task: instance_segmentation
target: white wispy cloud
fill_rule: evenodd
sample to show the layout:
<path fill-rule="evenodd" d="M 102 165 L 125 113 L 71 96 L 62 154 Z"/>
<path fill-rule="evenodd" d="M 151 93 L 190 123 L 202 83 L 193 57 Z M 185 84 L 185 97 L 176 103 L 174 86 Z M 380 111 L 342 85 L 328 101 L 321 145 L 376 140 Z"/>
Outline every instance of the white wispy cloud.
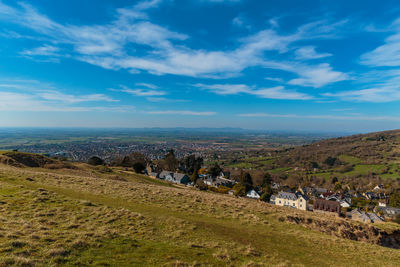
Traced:
<path fill-rule="evenodd" d="M 151 102 L 162 102 L 171 103 L 186 102 L 190 102 L 189 100 L 181 99 L 175 99 L 163 97 L 147 97 L 146 99 Z"/>
<path fill-rule="evenodd" d="M 243 18 L 240 16 L 235 17 L 232 21 L 232 24 L 239 27 L 242 27 L 244 24 Z"/>
<path fill-rule="evenodd" d="M 332 54 L 328 53 L 317 53 L 314 46 L 306 46 L 300 48 L 295 51 L 295 55 L 296 59 L 301 60 L 305 60 L 318 59 L 332 56 Z"/>
<path fill-rule="evenodd" d="M 282 83 L 285 81 L 281 78 L 269 77 L 263 78 L 266 80 L 272 81 L 280 83 Z"/>
<path fill-rule="evenodd" d="M 261 113 L 245 113 L 243 114 L 239 114 L 236 116 L 243 117 L 249 117 L 258 118 L 262 117 L 277 118 L 290 118 L 309 119 L 340 120 L 361 121 L 359 120 L 366 121 L 379 121 L 383 120 L 388 121 L 400 121 L 400 116 L 369 116 L 365 115 L 349 116 L 324 115 L 307 115 L 287 114 L 283 114 Z"/>
<path fill-rule="evenodd" d="M 139 10 L 144 10 L 157 7 L 164 1 L 162 0 L 146 0 L 144 1 L 138 2 L 134 7 L 134 9 Z"/>
<path fill-rule="evenodd" d="M 239 15 L 232 19 L 232 25 L 237 27 L 240 28 L 244 28 L 248 30 L 251 30 L 251 25 L 250 25 L 246 16 L 242 14 L 239 14 Z"/>
<path fill-rule="evenodd" d="M 386 31 L 393 33 L 385 39 L 383 45 L 379 46 L 373 50 L 362 55 L 360 59 L 361 63 L 366 65 L 378 67 L 382 67 L 387 66 L 391 67 L 400 66 L 400 18 L 392 23 L 389 27 L 386 27 Z"/>
<path fill-rule="evenodd" d="M 237 3 L 243 1 L 241 0 L 200 0 L 200 2 L 218 3 Z"/>
<path fill-rule="evenodd" d="M 205 84 L 200 83 L 192 85 L 198 88 L 207 90 L 215 93 L 221 95 L 232 95 L 242 93 L 248 93 L 252 91 L 253 90 L 250 86 L 243 84 Z"/>
<path fill-rule="evenodd" d="M 168 94 L 167 92 L 159 90 L 148 89 L 136 88 L 133 89 L 123 85 L 120 85 L 121 88 L 119 89 L 112 89 L 110 90 L 117 91 L 127 93 L 136 96 L 142 96 L 146 97 L 153 96 L 163 96 Z M 153 85 L 148 84 L 144 85 L 142 83 L 142 86 L 149 88 L 158 88 Z"/>
<path fill-rule="evenodd" d="M 329 84 L 341 81 L 348 80 L 349 76 L 346 74 L 338 71 L 334 71 L 330 65 L 326 63 L 322 63 L 312 67 L 306 66 L 301 67 L 301 64 L 288 66 L 290 68 L 297 68 L 292 71 L 299 74 L 300 78 L 293 79 L 288 82 L 288 84 L 294 85 L 307 86 L 311 86 L 317 88 L 319 88 Z"/>
<path fill-rule="evenodd" d="M 150 90 L 136 89 L 125 89 L 121 91 L 128 93 L 132 95 L 139 96 L 160 96 L 165 95 L 168 93 L 161 91 Z"/>
<path fill-rule="evenodd" d="M 279 24 L 277 18 L 272 18 L 268 20 L 269 24 L 274 28 L 279 28 Z"/>
<path fill-rule="evenodd" d="M 354 108 L 339 108 L 337 109 L 332 109 L 332 111 L 337 112 L 345 112 L 354 110 Z"/>
<path fill-rule="evenodd" d="M 44 45 L 44 46 L 37 47 L 32 49 L 28 49 L 21 52 L 22 55 L 31 56 L 59 56 L 58 52 L 61 50 L 57 47 L 48 45 Z"/>
<path fill-rule="evenodd" d="M 158 86 L 153 84 L 145 83 L 137 83 L 134 85 L 144 87 L 152 89 L 158 89 Z"/>
<path fill-rule="evenodd" d="M 243 84 L 204 84 L 198 83 L 200 84 L 194 84 L 193 86 L 213 92 L 220 95 L 233 95 L 243 93 L 257 96 L 261 98 L 275 99 L 298 100 L 308 100 L 313 98 L 312 96 L 295 91 L 290 90 L 286 90 L 283 86 L 279 86 L 270 88 L 257 88 L 254 86 L 250 86 Z"/>
<path fill-rule="evenodd" d="M 69 103 L 93 102 L 118 102 L 119 100 L 112 99 L 112 98 L 103 94 L 99 94 L 79 95 L 66 94 L 56 91 L 45 91 L 37 94 L 37 96 L 41 97 L 43 99 L 51 101 L 57 101 Z"/>
<path fill-rule="evenodd" d="M 291 90 L 287 90 L 282 86 L 276 86 L 278 87 L 268 88 L 263 88 L 256 90 L 254 90 L 251 94 L 255 95 L 261 98 L 275 99 L 292 100 L 308 100 L 313 99 L 313 97 L 309 95 L 305 94 L 295 91 Z"/>
<path fill-rule="evenodd" d="M 400 101 L 400 69 L 389 69 L 381 70 L 377 69 L 377 70 L 370 71 L 360 74 L 356 79 L 356 86 L 363 88 L 356 90 L 345 90 L 337 92 L 330 92 L 322 94 L 323 96 L 340 99 L 345 101 L 360 102 L 382 103 L 387 102 Z"/>
<path fill-rule="evenodd" d="M 55 103 L 54 101 L 50 101 L 37 95 L 28 94 L 24 93 L 6 92 L 0 91 L 0 111 L 19 111 L 42 112 L 88 112 L 92 111 L 111 112 L 125 112 L 134 110 L 134 106 L 74 106 L 68 105 L 63 101 L 59 101 Z"/>
<path fill-rule="evenodd" d="M 398 87 L 394 88 L 389 88 L 383 87 L 381 88 L 375 88 L 358 90 L 354 90 L 346 91 L 335 93 L 326 93 L 322 95 L 330 97 L 336 97 L 346 101 L 369 102 L 379 103 L 384 102 L 391 102 L 400 100 L 400 91 Z"/>
<path fill-rule="evenodd" d="M 152 111 L 146 112 L 147 114 L 160 115 L 181 115 L 198 116 L 210 116 L 218 114 L 216 112 L 206 111 L 199 111 L 181 110 L 167 110 L 165 111 Z"/>
<path fill-rule="evenodd" d="M 118 106 L 110 105 L 111 103 L 120 102 L 112 97 L 102 94 L 77 94 L 65 93 L 53 85 L 33 80 L 9 79 L 2 79 L 0 82 L 0 110 L 5 111 L 44 111 L 48 112 L 53 111 L 96 111 L 123 111 L 132 110 L 133 106 Z M 82 106 L 82 104 L 89 103 L 90 101 L 91 106 Z"/>
<path fill-rule="evenodd" d="M 151 23 L 145 13 L 145 9 L 157 7 L 162 1 L 154 0 L 150 1 L 142 1 L 131 7 L 117 9 L 115 19 L 108 24 L 100 25 L 63 25 L 52 20 L 39 12 L 29 4 L 20 3 L 19 8 L 7 6 L 3 3 L 0 7 L 0 19 L 15 23 L 31 29 L 54 40 L 55 43 L 71 45 L 76 54 L 73 58 L 111 70 L 127 69 L 131 72 L 145 71 L 158 75 L 170 74 L 197 77 L 219 78 L 239 75 L 246 68 L 258 66 L 291 72 L 299 75 L 299 79 L 293 79 L 291 83 L 302 86 L 312 86 L 317 87 L 338 81 L 346 79 L 347 75 L 335 70 L 328 64 L 312 65 L 301 64 L 300 67 L 287 67 L 294 65 L 299 65 L 299 62 L 287 62 L 283 64 L 277 64 L 265 57 L 265 51 L 274 51 L 281 54 L 285 53 L 292 49 L 290 45 L 298 41 L 325 38 L 336 38 L 336 28 L 342 27 L 347 21 L 341 21 L 334 23 L 327 21 L 319 21 L 303 25 L 292 34 L 282 35 L 272 29 L 266 29 L 240 39 L 236 48 L 222 51 L 209 51 L 202 49 L 192 49 L 184 44 L 189 37 L 185 34 L 179 33 L 162 26 Z M 148 47 L 148 53 L 139 55 L 133 50 L 127 48 L 129 43 Z M 318 82 L 312 81 L 318 78 Z"/>

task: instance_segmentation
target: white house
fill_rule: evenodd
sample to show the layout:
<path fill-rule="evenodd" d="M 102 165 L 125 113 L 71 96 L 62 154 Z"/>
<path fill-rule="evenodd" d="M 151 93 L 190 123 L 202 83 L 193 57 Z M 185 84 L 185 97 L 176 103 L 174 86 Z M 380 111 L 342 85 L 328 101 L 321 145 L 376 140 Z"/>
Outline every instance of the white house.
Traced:
<path fill-rule="evenodd" d="M 345 199 L 344 199 L 340 201 L 340 206 L 344 208 L 347 208 L 351 206 L 351 204 Z"/>
<path fill-rule="evenodd" d="M 260 197 L 260 196 L 253 188 L 252 190 L 248 191 L 246 195 L 246 197 L 255 199 L 259 199 Z"/>
<path fill-rule="evenodd" d="M 275 197 L 275 205 L 281 206 L 285 206 L 302 210 L 307 210 L 307 206 L 308 198 L 304 195 L 299 192 L 293 193 L 280 191 Z"/>
<path fill-rule="evenodd" d="M 159 174 L 159 178 L 166 181 L 179 184 L 188 184 L 190 181 L 189 177 L 187 175 L 179 173 L 175 173 L 167 171 L 163 171 Z"/>
<path fill-rule="evenodd" d="M 380 201 L 378 202 L 379 206 L 380 207 L 387 207 L 387 205 L 386 201 Z"/>
<path fill-rule="evenodd" d="M 384 186 L 381 184 L 379 184 L 375 186 L 373 190 L 376 191 L 384 189 Z"/>

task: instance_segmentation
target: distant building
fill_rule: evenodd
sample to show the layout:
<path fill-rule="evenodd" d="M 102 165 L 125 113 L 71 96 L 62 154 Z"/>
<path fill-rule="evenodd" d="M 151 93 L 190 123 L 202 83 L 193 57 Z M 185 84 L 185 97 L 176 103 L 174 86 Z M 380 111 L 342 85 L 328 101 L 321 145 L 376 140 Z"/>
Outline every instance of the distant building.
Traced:
<path fill-rule="evenodd" d="M 221 186 L 229 187 L 233 187 L 233 185 L 237 183 L 236 181 L 225 178 L 220 177 L 215 179 L 212 185 L 216 187 Z"/>
<path fill-rule="evenodd" d="M 277 190 L 280 188 L 280 184 L 278 183 L 274 183 L 276 182 L 272 183 L 272 189 Z"/>
<path fill-rule="evenodd" d="M 337 202 L 340 201 L 339 197 L 335 195 L 331 195 L 325 198 L 326 200 L 335 201 Z"/>
<path fill-rule="evenodd" d="M 340 202 L 340 206 L 344 208 L 348 208 L 351 207 L 351 201 L 350 201 L 347 199 L 342 199 Z"/>
<path fill-rule="evenodd" d="M 255 199 L 259 199 L 260 198 L 260 194 L 254 189 L 251 190 L 246 193 L 246 197 Z"/>
<path fill-rule="evenodd" d="M 163 171 L 159 174 L 159 178 L 172 183 L 181 184 L 185 184 L 185 185 L 190 183 L 190 181 L 189 177 L 185 174 L 169 172 L 170 171 Z"/>
<path fill-rule="evenodd" d="M 373 190 L 376 191 L 384 189 L 384 186 L 381 184 L 379 184 L 375 186 Z"/>
<path fill-rule="evenodd" d="M 236 181 L 225 178 L 220 177 L 214 178 L 213 178 L 209 176 L 205 176 L 203 179 L 203 181 L 206 185 L 216 187 L 222 186 L 229 187 L 233 187 L 233 185 L 237 183 Z"/>
<path fill-rule="evenodd" d="M 364 192 L 362 195 L 367 199 L 371 200 L 376 199 L 378 198 L 376 194 L 372 192 Z"/>
<path fill-rule="evenodd" d="M 189 177 L 185 174 L 177 173 L 173 173 L 173 180 L 172 178 L 171 182 L 179 184 L 186 184 L 190 183 L 190 181 Z"/>
<path fill-rule="evenodd" d="M 391 219 L 395 219 L 399 214 L 400 216 L 400 208 L 391 207 L 387 206 L 386 207 L 378 206 L 379 207 L 375 207 L 374 211 L 377 212 L 378 212 Z"/>
<path fill-rule="evenodd" d="M 207 177 L 207 178 L 203 180 L 204 184 L 209 185 L 207 186 L 212 186 L 212 185 L 214 181 L 211 177 Z"/>
<path fill-rule="evenodd" d="M 276 195 L 272 195 L 270 198 L 270 199 L 269 203 L 275 205 L 276 197 Z"/>
<path fill-rule="evenodd" d="M 374 213 L 369 212 L 365 212 L 358 209 L 352 210 L 354 211 L 349 212 L 349 215 L 352 220 L 355 220 L 360 221 L 366 223 L 374 223 L 383 222 L 384 220 L 383 218 Z"/>
<path fill-rule="evenodd" d="M 324 188 L 315 188 L 315 194 L 320 195 L 328 192 L 328 190 Z"/>
<path fill-rule="evenodd" d="M 155 178 L 159 178 L 159 174 L 156 172 L 151 172 L 150 171 L 149 176 Z"/>
<path fill-rule="evenodd" d="M 382 200 L 378 202 L 379 207 L 387 207 L 387 201 L 386 200 Z"/>
<path fill-rule="evenodd" d="M 321 212 L 334 213 L 338 215 L 339 217 L 341 214 L 341 207 L 340 202 L 332 200 L 320 199 L 315 199 L 313 207 L 313 211 L 316 212 Z"/>
<path fill-rule="evenodd" d="M 282 206 L 284 206 L 298 209 L 303 210 L 307 210 L 307 206 L 308 198 L 304 195 L 299 192 L 293 193 L 280 191 L 275 197 L 275 205 Z"/>
<path fill-rule="evenodd" d="M 159 178 L 163 180 L 165 180 L 168 176 L 172 176 L 173 173 L 168 171 L 163 171 L 159 174 Z"/>

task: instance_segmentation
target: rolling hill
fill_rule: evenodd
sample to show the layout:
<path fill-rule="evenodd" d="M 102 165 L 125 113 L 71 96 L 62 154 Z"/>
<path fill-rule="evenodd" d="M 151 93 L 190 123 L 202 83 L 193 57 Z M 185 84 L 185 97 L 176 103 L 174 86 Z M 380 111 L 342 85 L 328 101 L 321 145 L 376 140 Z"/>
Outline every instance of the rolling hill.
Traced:
<path fill-rule="evenodd" d="M 274 206 L 248 199 L 236 198 L 232 196 L 201 191 L 191 188 L 175 186 L 118 168 L 105 169 L 75 162 L 72 168 L 55 168 L 19 166 L 0 164 L 0 265 L 35 266 L 62 265 L 97 266 L 228 266 L 271 266 L 307 265 L 364 266 L 371 265 L 400 266 L 400 226 L 390 223 L 371 225 Z"/>
<path fill-rule="evenodd" d="M 222 158 L 218 163 L 237 175 L 239 169 L 244 169 L 249 172 L 255 177 L 261 177 L 267 172 L 274 176 L 275 180 L 291 186 L 299 186 L 297 184 L 323 186 L 328 187 L 333 185 L 329 182 L 335 177 L 350 189 L 371 190 L 377 183 L 384 184 L 388 192 L 394 188 L 400 188 L 400 130 L 395 130 L 327 139 L 307 145 L 298 146 L 272 151 L 245 152 L 240 157 Z"/>
<path fill-rule="evenodd" d="M 315 162 L 324 167 L 331 167 L 336 165 L 351 164 L 377 164 L 398 163 L 400 159 L 400 130 L 393 130 L 395 131 L 377 132 L 373 133 L 328 139 L 313 144 L 296 147 L 285 151 L 284 155 L 281 156 L 281 162 L 292 165 L 297 164 L 305 166 L 311 162 Z M 326 161 L 327 157 L 338 158 L 337 162 L 328 163 Z"/>

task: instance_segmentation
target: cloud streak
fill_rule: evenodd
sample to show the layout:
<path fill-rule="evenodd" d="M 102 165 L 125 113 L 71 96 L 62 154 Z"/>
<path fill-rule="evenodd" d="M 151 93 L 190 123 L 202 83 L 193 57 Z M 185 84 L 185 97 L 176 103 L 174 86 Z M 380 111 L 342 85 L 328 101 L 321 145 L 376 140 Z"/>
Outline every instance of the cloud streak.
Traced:
<path fill-rule="evenodd" d="M 181 110 L 167 110 L 165 111 L 152 111 L 146 112 L 147 114 L 156 115 L 179 115 L 198 116 L 212 116 L 217 114 L 216 112 L 208 111 L 199 111 Z"/>
<path fill-rule="evenodd" d="M 234 95 L 243 93 L 246 94 L 254 95 L 261 98 L 274 99 L 297 100 L 308 100 L 313 98 L 312 96 L 295 91 L 287 90 L 282 86 L 278 86 L 270 88 L 260 88 L 258 89 L 253 86 L 249 86 L 244 84 L 204 84 L 198 83 L 200 84 L 194 84 L 195 87 L 213 92 L 220 95 Z"/>
<path fill-rule="evenodd" d="M 41 98 L 37 96 L 22 93 L 8 92 L 0 92 L 0 111 L 37 112 L 125 112 L 134 110 L 134 106 L 73 106 L 65 104 L 65 101 L 61 102 L 54 103 L 53 101 L 46 101 L 46 99 Z"/>
<path fill-rule="evenodd" d="M 132 106 L 110 106 L 111 103 L 119 102 L 119 100 L 114 99 L 109 96 L 102 94 L 67 94 L 62 92 L 53 86 L 36 81 L 22 80 L 12 80 L 0 82 L 0 110 L 5 111 L 25 111 L 62 112 L 107 111 L 122 111 L 131 110 Z M 81 106 L 85 103 L 91 103 L 91 106 Z"/>
<path fill-rule="evenodd" d="M 307 115 L 285 114 L 280 114 L 260 113 L 246 113 L 242 114 L 238 114 L 237 116 L 241 117 L 252 118 L 290 118 L 307 119 L 311 119 L 334 120 L 338 120 L 363 121 L 382 121 L 380 120 L 389 121 L 400 121 L 400 116 L 347 116 L 325 115 Z"/>

